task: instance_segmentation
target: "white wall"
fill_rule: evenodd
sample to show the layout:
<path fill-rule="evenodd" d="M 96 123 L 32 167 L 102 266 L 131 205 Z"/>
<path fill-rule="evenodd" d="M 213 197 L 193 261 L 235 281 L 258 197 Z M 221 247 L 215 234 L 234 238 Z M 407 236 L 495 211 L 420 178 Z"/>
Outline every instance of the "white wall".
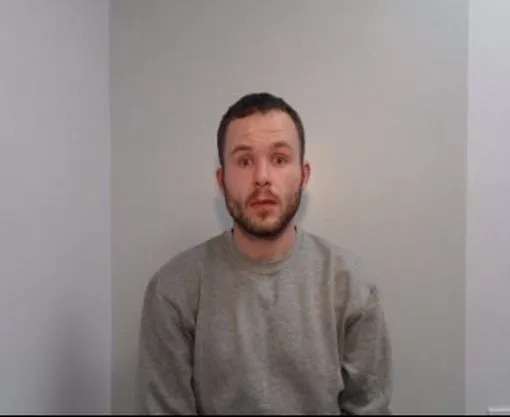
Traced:
<path fill-rule="evenodd" d="M 212 6 L 194 2 L 114 3 L 112 15 L 114 127 L 113 183 L 114 243 L 114 410 L 129 410 L 141 294 L 148 278 L 167 257 L 221 230 L 228 222 L 212 178 L 215 165 L 214 131 L 222 113 L 231 102 L 248 91 L 269 90 L 284 96 L 302 112 L 308 134 L 308 156 L 313 164 L 313 177 L 299 218 L 307 228 L 353 249 L 364 259 L 366 272 L 383 287 L 395 348 L 395 412 L 462 412 L 462 293 L 466 286 L 466 411 L 482 414 L 488 406 L 509 406 L 510 388 L 506 342 L 510 339 L 506 295 L 508 289 L 510 233 L 510 176 L 505 162 L 510 159 L 508 111 L 510 107 L 510 30 L 506 22 L 510 9 L 508 1 L 471 0 L 469 18 L 469 113 L 466 284 L 462 278 L 464 136 L 466 3 L 359 2 L 325 3 L 322 10 L 301 2 L 253 6 L 218 1 Z M 0 310 L 0 412 L 108 412 L 110 400 L 110 228 L 108 60 L 108 3 L 103 1 L 37 1 L 0 1 L 0 254 Z M 184 175 L 190 164 L 195 175 Z"/>
<path fill-rule="evenodd" d="M 110 163 L 108 73 L 108 2 L 95 0 L 49 0 L 41 1 L 9 0 L 0 2 L 0 330 L 0 413 L 107 413 L 110 406 L 110 350 L 111 346 L 110 295 L 110 197 L 109 174 Z"/>
<path fill-rule="evenodd" d="M 268 90 L 284 97 L 301 113 L 308 134 L 307 155 L 312 164 L 312 178 L 299 219 L 304 227 L 349 248 L 362 259 L 365 271 L 382 288 L 394 349 L 395 392 L 392 410 L 411 413 L 464 413 L 465 232 L 467 1 L 322 1 L 320 7 L 309 1 L 251 2 L 221 1 L 122 1 L 113 1 L 111 27 L 112 102 L 113 352 L 113 411 L 131 411 L 140 309 L 144 287 L 154 272 L 174 254 L 221 231 L 229 222 L 214 182 L 216 162 L 215 132 L 222 114 L 231 103 L 245 93 Z"/>
<path fill-rule="evenodd" d="M 466 374 L 466 409 L 468 413 L 484 414 L 489 406 L 510 408 L 510 303 L 508 298 L 510 293 L 510 65 L 510 2 L 502 0 L 471 0 L 469 14 L 469 104 L 468 159 L 467 235 Z"/>

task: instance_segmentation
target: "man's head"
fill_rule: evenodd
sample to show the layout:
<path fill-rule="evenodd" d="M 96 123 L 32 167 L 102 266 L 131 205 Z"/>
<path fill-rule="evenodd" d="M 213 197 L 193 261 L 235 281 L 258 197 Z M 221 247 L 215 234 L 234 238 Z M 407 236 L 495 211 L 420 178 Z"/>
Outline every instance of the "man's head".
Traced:
<path fill-rule="evenodd" d="M 227 208 L 237 225 L 247 234 L 261 238 L 276 238 L 285 230 L 294 217 L 300 205 L 302 191 L 307 184 L 310 173 L 310 165 L 304 162 L 305 138 L 303 126 L 298 113 L 282 99 L 267 93 L 247 94 L 230 107 L 221 120 L 217 134 L 218 153 L 221 167 L 217 170 L 218 183 L 224 195 Z"/>

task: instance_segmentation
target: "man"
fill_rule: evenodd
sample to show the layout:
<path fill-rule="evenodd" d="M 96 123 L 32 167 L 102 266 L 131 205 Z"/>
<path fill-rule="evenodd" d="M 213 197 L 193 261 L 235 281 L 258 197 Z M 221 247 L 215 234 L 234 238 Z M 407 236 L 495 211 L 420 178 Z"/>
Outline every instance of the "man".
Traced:
<path fill-rule="evenodd" d="M 140 412 L 159 414 L 353 414 L 388 413 L 391 393 L 391 348 L 377 289 L 351 275 L 340 249 L 323 239 L 305 231 L 293 222 L 310 175 L 310 164 L 304 161 L 305 135 L 299 114 L 282 99 L 266 93 L 247 95 L 231 106 L 223 117 L 218 129 L 217 140 L 220 164 L 216 176 L 234 227 L 173 258 L 156 273 L 147 286 L 142 313 L 138 389 Z"/>

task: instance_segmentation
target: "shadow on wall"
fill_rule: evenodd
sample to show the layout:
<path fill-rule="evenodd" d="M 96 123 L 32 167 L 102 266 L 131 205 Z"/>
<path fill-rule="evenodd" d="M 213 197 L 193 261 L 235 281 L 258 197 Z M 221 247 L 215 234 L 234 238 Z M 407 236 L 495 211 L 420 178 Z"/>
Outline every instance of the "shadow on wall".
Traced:
<path fill-rule="evenodd" d="M 219 223 L 223 230 L 228 229 L 232 227 L 232 219 L 226 208 L 224 197 L 218 189 L 214 204 L 216 216 Z M 309 192 L 306 188 L 302 194 L 301 204 L 296 214 L 295 221 L 299 226 L 304 218 L 308 210 L 309 202 Z"/>

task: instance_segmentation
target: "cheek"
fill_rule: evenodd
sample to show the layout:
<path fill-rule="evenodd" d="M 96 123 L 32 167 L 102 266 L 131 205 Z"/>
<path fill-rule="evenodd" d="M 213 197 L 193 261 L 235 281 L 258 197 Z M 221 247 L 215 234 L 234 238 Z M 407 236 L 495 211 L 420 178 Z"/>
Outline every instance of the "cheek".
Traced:
<path fill-rule="evenodd" d="M 286 194 L 292 194 L 296 192 L 301 186 L 302 181 L 302 177 L 301 172 L 293 172 L 281 179 L 283 180 L 279 182 L 279 187 L 282 192 Z"/>
<path fill-rule="evenodd" d="M 249 193 L 249 182 L 244 179 L 242 175 L 234 172 L 230 172 L 225 175 L 224 180 L 224 185 L 228 192 L 232 197 L 238 198 L 242 198 Z"/>

